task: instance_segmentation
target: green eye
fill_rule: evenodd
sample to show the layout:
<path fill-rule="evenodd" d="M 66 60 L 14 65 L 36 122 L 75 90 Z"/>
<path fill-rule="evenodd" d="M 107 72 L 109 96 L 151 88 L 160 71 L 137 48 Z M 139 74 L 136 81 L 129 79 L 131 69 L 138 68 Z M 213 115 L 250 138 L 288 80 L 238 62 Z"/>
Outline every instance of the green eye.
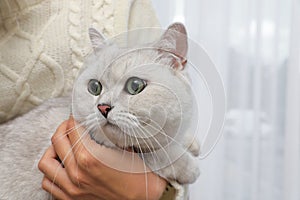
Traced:
<path fill-rule="evenodd" d="M 95 96 L 99 96 L 102 90 L 102 86 L 100 82 L 99 81 L 95 79 L 91 79 L 88 84 L 88 89 L 89 93 L 90 93 Z"/>
<path fill-rule="evenodd" d="M 125 89 L 129 94 L 134 95 L 138 94 L 139 93 L 145 88 L 147 84 L 145 83 L 147 82 L 139 78 L 135 77 L 132 77 L 128 79 L 125 85 Z"/>

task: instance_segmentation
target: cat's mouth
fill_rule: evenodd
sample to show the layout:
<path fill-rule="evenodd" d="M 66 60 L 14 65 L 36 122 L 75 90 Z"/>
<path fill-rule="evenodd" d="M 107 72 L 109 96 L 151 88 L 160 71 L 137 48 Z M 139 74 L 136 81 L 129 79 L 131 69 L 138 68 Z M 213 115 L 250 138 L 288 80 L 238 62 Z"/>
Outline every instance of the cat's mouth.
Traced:
<path fill-rule="evenodd" d="M 140 153 L 144 153 L 142 151 L 134 146 L 129 146 L 122 149 L 129 152 Z"/>
<path fill-rule="evenodd" d="M 129 147 L 124 148 L 126 147 L 121 148 L 124 150 L 130 152 L 141 154 L 148 153 L 150 153 L 157 150 L 153 149 L 146 149 L 134 146 L 127 146 Z"/>
<path fill-rule="evenodd" d="M 143 130 L 141 122 L 139 121 L 135 121 L 135 124 L 129 124 L 124 121 L 118 120 L 118 121 L 114 119 L 113 115 L 109 115 L 104 121 L 103 119 L 98 121 L 101 131 L 110 141 L 112 143 L 117 147 L 125 151 L 137 153 L 141 154 L 146 153 L 150 153 L 156 151 L 158 147 L 152 145 L 148 145 L 149 142 L 153 144 L 153 135 L 148 135 L 139 132 Z M 140 121 L 145 122 L 145 126 L 151 123 L 145 119 Z"/>

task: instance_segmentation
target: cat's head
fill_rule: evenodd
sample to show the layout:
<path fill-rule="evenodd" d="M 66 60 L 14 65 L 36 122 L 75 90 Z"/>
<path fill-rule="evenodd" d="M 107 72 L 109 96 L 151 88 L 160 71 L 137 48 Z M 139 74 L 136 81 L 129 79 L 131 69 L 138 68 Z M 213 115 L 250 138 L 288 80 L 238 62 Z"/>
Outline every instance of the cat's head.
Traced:
<path fill-rule="evenodd" d="M 185 74 L 186 57 L 187 49 L 187 38 L 185 29 L 182 24 L 176 23 L 168 28 L 162 35 L 159 40 L 153 43 L 133 48 L 121 48 L 117 45 L 104 39 L 104 37 L 94 29 L 89 30 L 90 37 L 94 50 L 85 63 L 84 69 L 75 83 L 73 95 L 73 108 L 72 110 L 75 120 L 84 125 L 91 135 L 97 142 L 106 144 L 111 143 L 123 148 L 131 147 L 140 148 L 144 151 L 150 151 L 165 145 L 176 137 L 180 139 L 191 115 L 192 109 L 192 100 L 189 82 Z"/>

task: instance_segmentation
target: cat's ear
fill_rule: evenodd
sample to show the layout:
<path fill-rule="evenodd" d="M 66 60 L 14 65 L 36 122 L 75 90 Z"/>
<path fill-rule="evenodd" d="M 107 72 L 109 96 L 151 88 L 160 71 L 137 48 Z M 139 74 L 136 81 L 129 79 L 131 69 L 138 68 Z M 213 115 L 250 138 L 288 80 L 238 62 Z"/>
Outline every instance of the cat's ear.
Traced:
<path fill-rule="evenodd" d="M 173 23 L 175 24 L 171 24 L 163 34 L 160 39 L 156 45 L 161 51 L 164 55 L 167 52 L 172 53 L 172 63 L 174 68 L 177 69 L 182 69 L 184 68 L 187 61 L 186 57 L 187 55 L 188 46 L 187 37 L 187 33 L 185 27 L 182 23 Z"/>
<path fill-rule="evenodd" d="M 89 28 L 89 35 L 92 46 L 94 50 L 97 50 L 102 48 L 107 45 L 106 43 L 106 39 L 103 34 L 102 34 L 99 32 L 94 28 Z"/>

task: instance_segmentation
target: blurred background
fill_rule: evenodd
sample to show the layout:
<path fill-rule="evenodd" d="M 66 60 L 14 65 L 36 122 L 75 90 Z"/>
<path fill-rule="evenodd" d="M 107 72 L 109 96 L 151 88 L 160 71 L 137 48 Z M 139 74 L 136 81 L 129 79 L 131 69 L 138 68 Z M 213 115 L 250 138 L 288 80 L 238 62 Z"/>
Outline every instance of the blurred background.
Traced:
<path fill-rule="evenodd" d="M 300 200 L 300 0 L 163 0 L 152 0 L 153 4 L 162 27 L 166 28 L 171 22 L 180 21 L 186 25 L 189 37 L 203 46 L 217 66 L 225 85 L 227 98 L 227 107 L 226 120 L 222 137 L 215 149 L 206 159 L 199 161 L 202 173 L 198 181 L 190 187 L 190 200 Z"/>

